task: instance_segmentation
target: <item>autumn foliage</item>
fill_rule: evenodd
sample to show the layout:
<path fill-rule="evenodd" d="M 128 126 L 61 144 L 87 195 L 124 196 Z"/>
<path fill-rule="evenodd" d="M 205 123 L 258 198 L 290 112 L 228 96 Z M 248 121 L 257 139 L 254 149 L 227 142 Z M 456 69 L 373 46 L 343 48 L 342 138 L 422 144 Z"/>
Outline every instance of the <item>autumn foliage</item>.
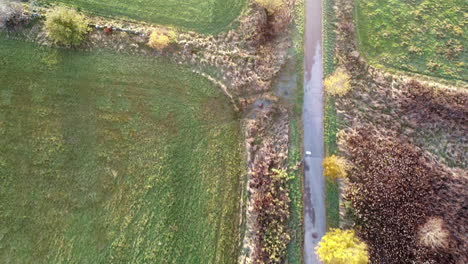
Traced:
<path fill-rule="evenodd" d="M 343 178 L 347 176 L 347 170 L 349 169 L 349 165 L 347 161 L 343 158 L 335 155 L 331 155 L 333 156 L 326 157 L 323 162 L 324 175 L 327 179 L 332 180 L 338 179 L 339 178 Z"/>
<path fill-rule="evenodd" d="M 261 25 L 257 30 L 256 34 L 259 35 L 262 42 L 266 42 L 270 41 L 276 37 L 281 35 L 285 33 L 287 28 L 292 21 L 295 0 L 254 0 L 261 8 L 265 10 L 265 19 Z"/>
<path fill-rule="evenodd" d="M 256 259 L 261 261 L 261 263 L 281 263 L 286 251 L 287 246 L 290 240 L 290 237 L 288 232 L 287 221 L 289 217 L 289 206 L 290 204 L 289 191 L 286 185 L 289 177 L 286 171 L 273 169 L 271 173 L 260 175 L 262 186 L 258 186 L 262 191 L 256 193 L 254 206 L 254 210 L 258 215 L 259 231 L 262 235 L 259 240 L 261 251 L 257 252 Z"/>
<path fill-rule="evenodd" d="M 276 12 L 282 8 L 284 4 L 284 1 L 282 0 L 254 0 L 257 4 L 264 8 L 271 14 L 275 13 Z"/>
<path fill-rule="evenodd" d="M 80 14 L 76 11 L 72 9 L 63 7 L 58 7 L 51 12 L 47 17 L 45 23 L 45 27 L 48 37 L 58 44 L 69 46 L 73 46 L 78 45 L 85 39 L 85 36 L 88 31 L 88 23 L 84 15 Z"/>
<path fill-rule="evenodd" d="M 148 45 L 149 46 L 154 49 L 161 51 L 169 45 L 175 38 L 175 32 L 171 31 L 166 32 L 161 30 L 156 29 L 154 30 L 153 30 L 149 38 Z"/>
<path fill-rule="evenodd" d="M 334 73 L 326 78 L 324 82 L 325 90 L 328 94 L 338 96 L 343 96 L 347 94 L 351 89 L 350 81 L 350 77 L 345 70 L 341 69 L 337 69 Z"/>
<path fill-rule="evenodd" d="M 349 230 L 331 229 L 322 239 L 319 243 L 316 251 L 319 258 L 324 264 L 365 264 L 369 262 L 369 258 L 366 244 L 357 238 L 353 230 Z"/>
<path fill-rule="evenodd" d="M 372 263 L 457 263 L 468 258 L 464 250 L 467 240 L 464 228 L 466 221 L 467 211 L 464 198 L 466 196 L 463 186 L 468 183 L 466 174 L 462 177 L 455 177 L 444 167 L 427 157 L 417 148 L 411 144 L 389 136 L 384 135 L 369 127 L 357 129 L 348 133 L 346 144 L 346 150 L 350 156 L 350 160 L 354 165 L 349 174 L 348 178 L 351 182 L 346 193 L 346 199 L 350 201 L 355 211 L 356 222 L 360 236 L 368 244 Z M 430 220 L 435 216 L 439 216 L 446 224 L 447 229 L 453 237 L 452 242 L 444 232 L 445 228 L 438 227 L 441 231 L 434 234 L 428 234 L 428 220 L 431 227 L 437 226 Z M 438 236 L 439 242 L 427 242 L 441 245 L 436 247 L 421 241 L 434 240 L 434 236 Z M 453 250 L 443 250 L 449 243 Z"/>

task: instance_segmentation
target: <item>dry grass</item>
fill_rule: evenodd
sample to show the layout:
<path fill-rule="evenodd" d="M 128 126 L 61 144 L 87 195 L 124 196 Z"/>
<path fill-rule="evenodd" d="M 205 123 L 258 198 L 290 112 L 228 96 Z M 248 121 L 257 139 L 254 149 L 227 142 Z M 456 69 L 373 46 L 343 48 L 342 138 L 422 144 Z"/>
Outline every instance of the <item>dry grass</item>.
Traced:
<path fill-rule="evenodd" d="M 434 250 L 443 249 L 448 248 L 449 244 L 449 233 L 444 227 L 444 223 L 443 219 L 436 217 L 431 217 L 420 229 L 418 235 L 419 243 L 424 246 L 428 247 Z"/>

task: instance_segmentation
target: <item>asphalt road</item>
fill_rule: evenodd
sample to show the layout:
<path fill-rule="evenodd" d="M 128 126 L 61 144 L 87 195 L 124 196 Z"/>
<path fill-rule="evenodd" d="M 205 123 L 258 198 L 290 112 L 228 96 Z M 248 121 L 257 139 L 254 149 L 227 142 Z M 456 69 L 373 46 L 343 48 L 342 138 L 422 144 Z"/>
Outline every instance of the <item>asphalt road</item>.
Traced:
<path fill-rule="evenodd" d="M 306 0 L 305 50 L 304 102 L 303 109 L 304 145 L 304 152 L 309 154 L 304 157 L 304 252 L 304 264 L 320 263 L 316 255 L 314 250 L 321 238 L 325 234 L 326 224 L 324 194 L 324 183 L 322 163 L 324 154 L 323 109 L 323 81 L 322 44 L 322 0 Z"/>

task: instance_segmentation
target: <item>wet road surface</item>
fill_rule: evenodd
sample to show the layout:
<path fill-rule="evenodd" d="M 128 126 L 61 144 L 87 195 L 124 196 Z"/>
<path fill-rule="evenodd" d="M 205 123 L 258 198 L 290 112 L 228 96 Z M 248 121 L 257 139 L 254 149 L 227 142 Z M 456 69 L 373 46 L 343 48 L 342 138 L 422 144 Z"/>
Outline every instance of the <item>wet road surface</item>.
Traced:
<path fill-rule="evenodd" d="M 325 234 L 326 224 L 324 198 L 324 183 L 322 163 L 324 153 L 323 112 L 323 91 L 322 36 L 322 0 L 306 0 L 305 50 L 304 102 L 303 111 L 304 143 L 304 152 L 309 153 L 304 158 L 304 255 L 304 264 L 320 263 L 315 254 L 314 250 L 321 238 Z"/>

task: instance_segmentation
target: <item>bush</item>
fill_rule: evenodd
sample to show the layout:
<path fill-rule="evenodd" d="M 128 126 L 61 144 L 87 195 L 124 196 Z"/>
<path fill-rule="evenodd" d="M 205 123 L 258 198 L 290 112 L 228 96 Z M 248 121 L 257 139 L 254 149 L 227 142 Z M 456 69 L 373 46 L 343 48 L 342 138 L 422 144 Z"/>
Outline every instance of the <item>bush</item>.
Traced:
<path fill-rule="evenodd" d="M 256 3 L 267 10 L 268 13 L 272 14 L 278 11 L 283 5 L 283 0 L 255 0 Z"/>
<path fill-rule="evenodd" d="M 421 244 L 434 250 L 443 249 L 448 248 L 449 244 L 449 234 L 447 230 L 443 226 L 443 219 L 436 217 L 430 218 L 420 229 L 418 236 L 420 244 Z"/>
<path fill-rule="evenodd" d="M 262 184 L 258 186 L 259 190 L 254 197 L 254 211 L 257 215 L 259 238 L 259 247 L 260 251 L 254 253 L 254 263 L 283 263 L 287 250 L 287 246 L 291 239 L 287 224 L 290 212 L 290 201 L 289 190 L 286 183 L 293 178 L 284 170 L 271 169 L 271 173 L 260 173 L 256 174 L 262 179 Z"/>
<path fill-rule="evenodd" d="M 147 45 L 154 49 L 161 51 L 168 46 L 171 42 L 175 41 L 176 35 L 174 31 L 172 31 L 164 32 L 158 29 L 155 29 L 151 34 Z"/>
<path fill-rule="evenodd" d="M 75 11 L 75 10 L 63 7 L 59 7 L 52 11 L 47 17 L 45 24 L 45 28 L 50 39 L 52 39 L 55 43 L 64 45 L 68 46 L 72 46 L 79 45 L 85 38 L 85 36 L 88 31 L 88 23 L 84 15 L 82 15 Z"/>
<path fill-rule="evenodd" d="M 0 28 L 6 28 L 9 30 L 13 30 L 18 26 L 24 24 L 28 19 L 27 17 L 23 15 L 23 8 L 21 4 L 17 3 L 10 3 L 10 4 L 2 6 L 0 6 Z"/>
<path fill-rule="evenodd" d="M 339 229 L 331 229 L 322 239 L 319 243 L 316 249 L 316 253 L 321 261 L 326 264 L 365 264 L 369 262 L 367 247 L 365 243 L 360 241 L 355 235 L 354 230 L 347 230 L 343 231 Z"/>
<path fill-rule="evenodd" d="M 331 95 L 341 96 L 345 95 L 349 92 L 351 88 L 350 81 L 350 76 L 342 69 L 337 69 L 333 74 L 326 78 L 324 83 L 325 89 L 326 92 Z"/>
<path fill-rule="evenodd" d="M 324 159 L 323 164 L 325 178 L 332 180 L 339 178 L 343 178 L 347 176 L 347 171 L 349 167 L 349 164 L 346 159 L 333 155 Z"/>

